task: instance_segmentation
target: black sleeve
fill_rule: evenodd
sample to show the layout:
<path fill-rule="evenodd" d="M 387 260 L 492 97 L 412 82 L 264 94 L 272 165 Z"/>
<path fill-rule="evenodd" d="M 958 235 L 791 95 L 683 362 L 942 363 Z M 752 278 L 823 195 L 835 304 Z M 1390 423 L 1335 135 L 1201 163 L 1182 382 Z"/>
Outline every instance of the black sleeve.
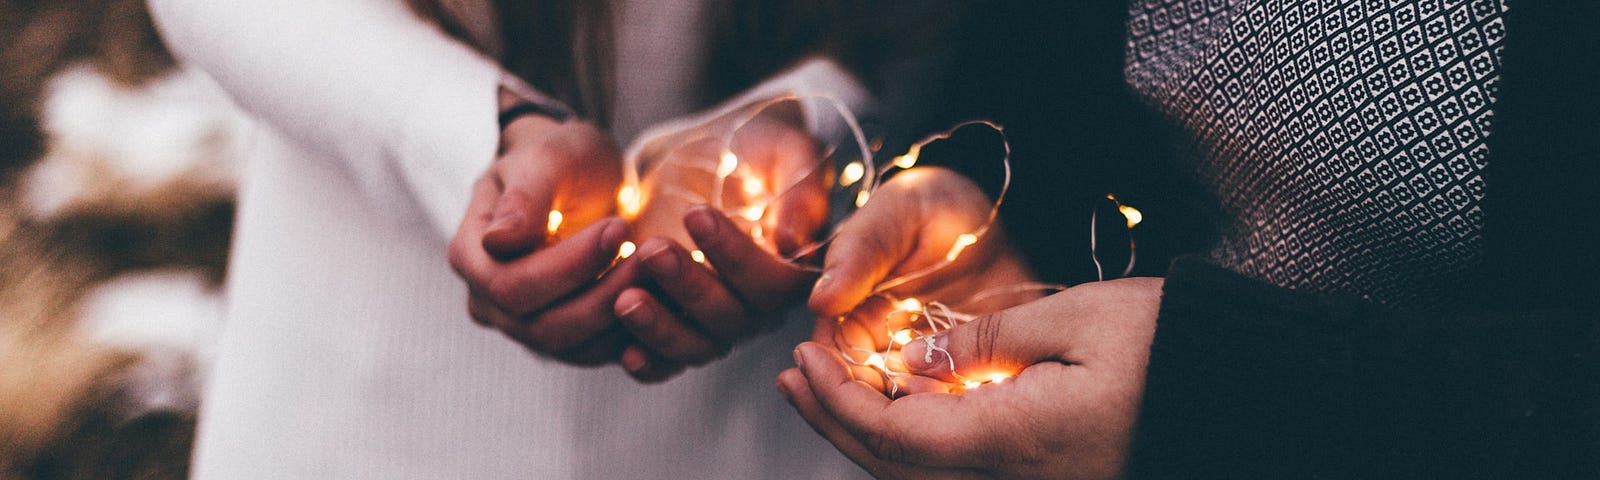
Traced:
<path fill-rule="evenodd" d="M 1135 443 L 1128 469 L 1134 478 L 1600 478 L 1600 370 L 1597 365 L 1600 325 L 1594 312 L 1568 309 L 1516 312 L 1476 312 L 1431 316 L 1397 314 L 1357 300 L 1321 297 L 1271 287 L 1197 259 L 1176 260 L 1166 281 Z"/>

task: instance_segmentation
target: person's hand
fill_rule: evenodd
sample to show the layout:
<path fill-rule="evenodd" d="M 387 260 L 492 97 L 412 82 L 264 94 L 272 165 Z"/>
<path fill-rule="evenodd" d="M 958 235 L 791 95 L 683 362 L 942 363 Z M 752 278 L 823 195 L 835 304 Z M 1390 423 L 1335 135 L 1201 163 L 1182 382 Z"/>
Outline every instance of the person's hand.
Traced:
<path fill-rule="evenodd" d="M 881 382 L 888 379 L 875 374 L 874 367 L 864 365 L 868 352 L 891 352 L 892 333 L 912 326 L 921 317 L 915 313 L 893 313 L 898 307 L 890 300 L 916 298 L 937 311 L 946 311 L 941 307 L 932 307 L 933 301 L 966 315 L 982 314 L 1038 298 L 1042 292 L 1025 286 L 1032 284 L 1033 276 L 1018 253 L 1008 244 L 999 225 L 994 225 L 981 237 L 975 236 L 988 220 L 993 203 L 974 182 L 948 169 L 922 166 L 901 172 L 874 192 L 871 201 L 844 223 L 826 255 L 824 274 L 814 288 L 808 303 L 819 317 L 813 340 L 837 347 L 855 359 L 857 376 L 891 393 L 915 387 L 904 383 L 916 378 L 900 376 L 893 387 Z M 892 353 L 880 356 L 895 369 L 900 355 Z M 973 244 L 960 243 L 964 235 Z M 927 324 L 917 330 L 927 334 Z"/>
<path fill-rule="evenodd" d="M 468 311 L 476 322 L 496 328 L 535 352 L 576 364 L 595 364 L 615 360 L 630 338 L 616 323 L 611 307 L 617 293 L 636 279 L 637 265 L 622 261 L 603 277 L 630 231 L 623 219 L 606 217 L 613 213 L 621 169 L 617 152 L 594 125 L 579 121 L 560 122 L 541 116 L 524 116 L 510 123 L 502 133 L 500 155 L 476 184 L 465 217 L 449 247 L 450 264 L 469 286 Z M 563 213 L 557 232 L 548 231 L 552 209 Z"/>
<path fill-rule="evenodd" d="M 825 258 L 823 272 L 809 297 L 809 308 L 820 317 L 838 317 L 858 307 L 889 281 L 899 282 L 887 291 L 900 297 L 914 296 L 955 304 L 991 287 L 1031 282 L 1034 278 L 1026 263 L 1005 238 L 1003 229 L 997 224 L 951 257 L 962 236 L 976 234 L 988 220 L 993 202 L 974 182 L 951 170 L 938 167 L 919 167 L 900 172 L 873 193 L 871 200 L 842 225 Z"/>
<path fill-rule="evenodd" d="M 843 359 L 832 349 L 814 342 L 803 343 L 794 351 L 798 368 L 781 372 L 776 386 L 812 427 L 853 460 L 879 478 L 1118 478 L 1122 473 L 1132 439 L 1163 281 L 1153 278 L 1131 278 L 1083 285 L 964 324 L 933 337 L 933 343 L 949 352 L 949 358 L 935 350 L 925 362 L 926 345 L 919 340 L 906 346 L 907 365 L 916 372 L 951 383 L 960 377 L 984 379 L 998 373 L 1012 378 L 953 394 L 931 389 L 892 400 L 875 388 L 853 378 Z M 954 393 L 957 384 L 932 382 Z"/>
<path fill-rule="evenodd" d="M 655 196 L 634 225 L 641 240 L 637 256 L 645 283 L 622 291 L 615 301 L 615 313 L 638 342 L 623 352 L 619 363 L 637 380 L 651 382 L 667 379 L 689 367 L 703 364 L 725 355 L 735 343 L 777 327 L 781 312 L 799 302 L 816 275 L 781 258 L 809 245 L 826 220 L 828 190 L 818 165 L 820 154 L 815 141 L 800 127 L 797 116 L 765 115 L 743 126 L 735 135 L 732 150 L 739 157 L 740 169 L 725 182 L 721 191 L 700 192 L 704 195 L 722 195 L 725 206 L 758 207 L 757 215 L 730 217 L 693 199 L 671 195 L 673 185 L 713 185 L 705 160 L 719 158 L 721 146 L 717 139 L 701 139 L 672 150 L 654 172 Z M 690 242 L 703 254 L 705 263 L 697 263 L 685 245 Z"/>

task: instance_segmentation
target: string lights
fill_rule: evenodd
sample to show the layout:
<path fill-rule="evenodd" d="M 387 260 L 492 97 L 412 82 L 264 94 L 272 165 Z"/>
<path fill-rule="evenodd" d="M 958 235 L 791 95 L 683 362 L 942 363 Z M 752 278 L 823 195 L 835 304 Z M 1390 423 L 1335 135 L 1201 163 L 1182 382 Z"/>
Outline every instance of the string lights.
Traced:
<path fill-rule="evenodd" d="M 752 238 L 791 265 L 809 271 L 820 271 L 820 266 L 801 262 L 833 240 L 843 219 L 868 203 L 890 170 L 915 168 L 925 146 L 951 137 L 957 130 L 976 125 L 990 128 L 1000 136 L 1002 183 L 982 223 L 972 230 L 956 235 L 947 253 L 934 263 L 876 284 L 869 299 L 882 308 L 858 308 L 856 312 L 838 318 L 834 345 L 850 365 L 868 369 L 881 377 L 885 395 L 898 396 L 909 373 L 901 349 L 917 341 L 924 342 L 926 363 L 942 353 L 953 373 L 956 369 L 949 352 L 934 343 L 934 335 L 978 317 L 967 309 L 1006 295 L 1046 295 L 1066 290 L 1063 285 L 1028 282 L 987 288 L 962 299 L 898 298 L 890 291 L 950 266 L 992 230 L 1011 182 L 1011 148 L 1003 126 L 984 120 L 968 121 L 914 143 L 880 170 L 872 163 L 876 145 L 870 144 L 847 105 L 829 96 L 793 94 L 773 98 L 720 114 L 630 151 L 624 156 L 623 180 L 616 193 L 617 210 L 624 219 L 635 222 L 656 202 L 672 200 L 686 205 L 706 204 L 728 215 Z M 737 135 L 775 105 L 801 102 L 828 105 L 850 134 L 848 148 L 827 147 L 809 170 L 791 173 L 791 178 L 774 178 L 769 165 L 751 164 L 733 148 Z M 799 186 L 825 186 L 831 216 L 810 242 L 780 253 L 767 235 L 786 219 L 774 218 L 772 207 L 791 194 L 817 194 L 813 191 L 795 193 Z M 855 315 L 882 310 L 865 320 L 882 328 L 869 329 L 867 338 L 847 339 L 845 324 Z M 975 378 L 956 376 L 959 383 L 950 389 L 955 392 L 1004 381 L 1010 374 L 996 372 Z M 1142 213 L 1108 194 L 1131 229 L 1142 221 Z M 1091 251 L 1099 279 L 1105 280 L 1096 246 L 1097 211 L 1091 215 Z M 667 158 L 668 153 L 700 144 L 707 142 L 716 149 L 697 155 Z M 561 211 L 550 211 L 546 230 L 554 236 L 563 224 Z M 634 242 L 623 242 L 616 258 L 625 259 L 636 251 Z M 694 262 L 706 263 L 705 253 L 695 249 L 689 253 Z M 1131 254 L 1122 275 L 1132 272 L 1135 260 Z M 662 173 L 675 167 L 680 172 Z"/>

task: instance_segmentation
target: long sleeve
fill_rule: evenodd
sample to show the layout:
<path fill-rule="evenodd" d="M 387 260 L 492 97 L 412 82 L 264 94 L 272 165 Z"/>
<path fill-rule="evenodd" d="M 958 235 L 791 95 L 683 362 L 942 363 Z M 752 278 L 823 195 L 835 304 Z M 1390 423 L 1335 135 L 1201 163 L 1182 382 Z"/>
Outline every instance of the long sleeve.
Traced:
<path fill-rule="evenodd" d="M 1600 321 L 1593 312 L 1558 308 L 1510 313 L 1479 311 L 1430 316 L 1387 312 L 1365 302 L 1308 295 L 1268 286 L 1198 260 L 1179 259 L 1167 278 L 1130 471 L 1132 478 L 1593 478 L 1600 470 Z"/>
<path fill-rule="evenodd" d="M 424 220 L 446 238 L 453 232 L 469 198 L 472 183 L 493 158 L 497 144 L 495 91 L 502 74 L 496 64 L 414 16 L 401 2 L 376 0 L 289 0 L 225 2 L 202 0 L 149 0 L 151 11 L 170 48 L 183 60 L 208 72 L 241 106 L 271 128 L 310 151 L 341 162 L 368 199 L 392 213 Z"/>

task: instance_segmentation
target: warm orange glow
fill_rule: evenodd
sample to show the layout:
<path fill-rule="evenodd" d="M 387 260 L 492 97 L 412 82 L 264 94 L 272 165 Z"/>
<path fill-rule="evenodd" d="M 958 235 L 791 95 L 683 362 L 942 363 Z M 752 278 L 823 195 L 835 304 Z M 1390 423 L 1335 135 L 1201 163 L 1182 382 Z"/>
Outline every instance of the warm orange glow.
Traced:
<path fill-rule="evenodd" d="M 547 230 L 548 233 L 553 234 L 559 229 L 563 221 L 563 214 L 558 210 L 551 210 L 548 215 Z"/>
<path fill-rule="evenodd" d="M 848 187 L 859 181 L 864 177 L 865 169 L 864 165 L 860 162 L 851 162 L 845 166 L 841 174 L 840 181 L 840 186 Z"/>
<path fill-rule="evenodd" d="M 758 221 L 765 215 L 765 206 L 761 205 L 754 205 L 743 208 L 740 215 L 747 220 L 752 221 Z"/>
<path fill-rule="evenodd" d="M 744 193 L 752 196 L 762 194 L 765 190 L 765 186 L 759 179 L 752 177 L 748 177 L 743 181 L 742 186 Z"/>
<path fill-rule="evenodd" d="M 902 311 L 917 312 L 921 312 L 923 308 L 923 304 L 916 298 L 906 298 L 897 303 L 897 308 Z"/>
<path fill-rule="evenodd" d="M 642 205 L 642 196 L 639 187 L 633 184 L 629 184 L 623 186 L 618 193 L 618 203 L 621 215 L 627 219 L 631 219 L 637 216 L 641 209 Z"/>
<path fill-rule="evenodd" d="M 894 333 L 892 339 L 895 344 L 903 346 L 909 344 L 913 339 L 913 332 L 909 329 L 903 329 Z"/>
<path fill-rule="evenodd" d="M 905 169 L 912 168 L 917 162 L 920 152 L 920 145 L 913 145 L 906 154 L 895 157 L 893 164 L 900 168 Z"/>
<path fill-rule="evenodd" d="M 1119 205 L 1119 210 L 1126 220 L 1128 228 L 1133 228 L 1142 222 L 1142 212 L 1133 207 L 1124 205 Z"/>
<path fill-rule="evenodd" d="M 724 151 L 721 157 L 716 172 L 716 176 L 725 178 L 732 175 L 737 168 L 738 164 L 738 157 L 730 151 Z"/>
<path fill-rule="evenodd" d="M 886 363 L 882 355 L 874 353 L 869 355 L 864 364 L 870 367 L 872 367 L 881 371 L 887 371 Z"/>
<path fill-rule="evenodd" d="M 955 244 L 947 255 L 947 261 L 954 261 L 965 248 L 976 243 L 977 241 L 977 236 L 969 233 L 967 234 L 961 234 L 957 239 Z"/>

